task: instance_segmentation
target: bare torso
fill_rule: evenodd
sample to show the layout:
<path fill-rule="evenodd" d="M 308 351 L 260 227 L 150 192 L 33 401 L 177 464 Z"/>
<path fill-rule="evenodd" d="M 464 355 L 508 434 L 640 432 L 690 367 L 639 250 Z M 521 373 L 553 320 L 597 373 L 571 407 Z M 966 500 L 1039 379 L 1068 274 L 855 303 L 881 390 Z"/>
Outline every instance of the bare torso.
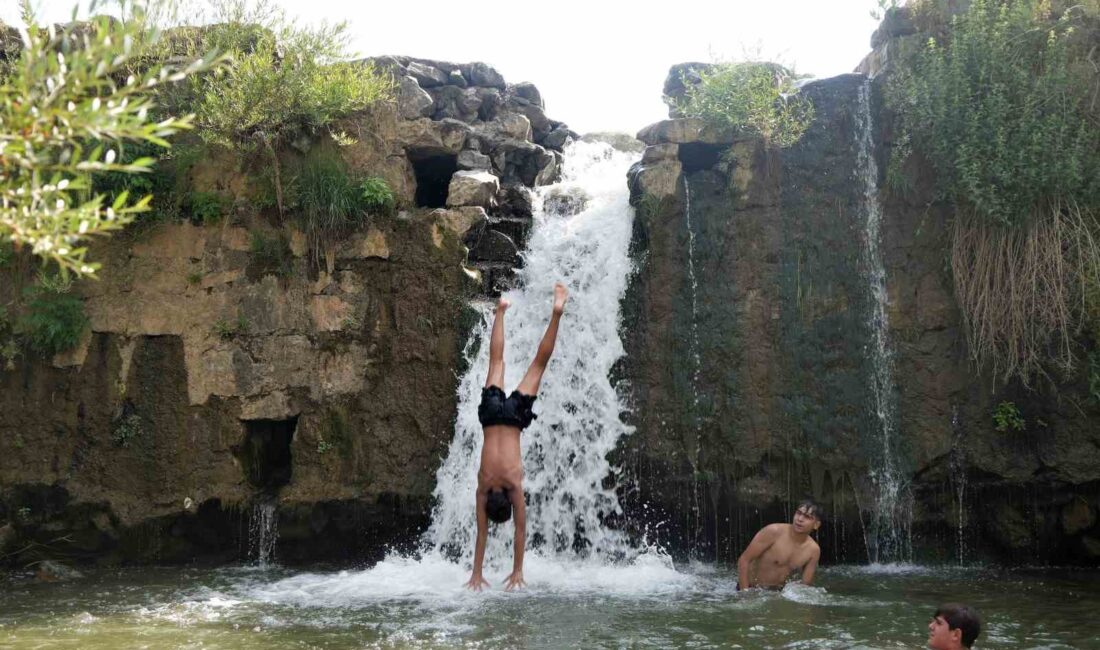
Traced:
<path fill-rule="evenodd" d="M 766 587 L 782 587 L 792 572 L 801 572 L 818 551 L 818 544 L 812 539 L 806 536 L 805 541 L 798 543 L 795 535 L 791 535 L 791 524 L 771 524 L 778 527 L 776 539 L 756 561 L 756 579 L 753 586 Z"/>
<path fill-rule="evenodd" d="M 506 425 L 493 425 L 484 428 L 484 438 L 478 480 L 478 489 L 503 488 L 510 489 L 518 486 L 522 483 L 523 471 L 520 449 L 520 429 Z"/>

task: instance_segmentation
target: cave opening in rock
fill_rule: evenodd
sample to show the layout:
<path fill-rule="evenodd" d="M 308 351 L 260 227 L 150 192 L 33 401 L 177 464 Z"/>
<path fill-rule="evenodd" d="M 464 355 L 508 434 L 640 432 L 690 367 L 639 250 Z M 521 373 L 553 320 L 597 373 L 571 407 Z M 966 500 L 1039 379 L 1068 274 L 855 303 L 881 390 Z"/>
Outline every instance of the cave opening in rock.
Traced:
<path fill-rule="evenodd" d="M 292 476 L 292 463 L 291 444 L 297 424 L 297 416 L 286 420 L 245 420 L 245 435 L 243 443 L 235 450 L 246 478 L 253 487 L 263 490 L 274 490 L 289 483 Z"/>
<path fill-rule="evenodd" d="M 727 149 L 729 145 L 712 144 L 696 142 L 679 144 L 678 157 L 682 165 L 682 170 L 685 174 L 712 168 L 718 164 L 722 152 Z"/>
<path fill-rule="evenodd" d="M 434 208 L 445 207 L 451 177 L 457 170 L 457 156 L 445 154 L 441 155 L 436 152 L 411 150 L 408 155 L 414 170 L 417 186 L 415 197 L 416 206 L 426 208 Z"/>

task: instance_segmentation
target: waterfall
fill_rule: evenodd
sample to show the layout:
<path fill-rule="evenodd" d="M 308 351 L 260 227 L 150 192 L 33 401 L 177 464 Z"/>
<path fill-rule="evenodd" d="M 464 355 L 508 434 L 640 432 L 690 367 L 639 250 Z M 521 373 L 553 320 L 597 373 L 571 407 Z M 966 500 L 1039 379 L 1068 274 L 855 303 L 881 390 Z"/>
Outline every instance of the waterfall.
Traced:
<path fill-rule="evenodd" d="M 856 119 L 858 138 L 857 173 L 863 189 L 864 237 L 864 265 L 871 306 L 868 317 L 868 324 L 871 335 L 869 355 L 872 369 L 870 381 L 876 425 L 881 439 L 881 453 L 871 471 L 874 503 L 868 547 L 871 562 L 907 560 L 911 555 L 910 533 L 912 513 L 912 500 L 907 483 L 900 470 L 897 448 L 897 414 L 893 375 L 893 354 L 888 342 L 887 297 L 884 263 L 880 246 L 882 214 L 878 196 L 878 169 L 875 157 L 870 81 L 866 79 L 859 89 Z"/>
<path fill-rule="evenodd" d="M 274 498 L 266 498 L 260 497 L 250 510 L 248 530 L 248 557 L 254 564 L 265 566 L 275 561 L 275 549 L 278 538 L 278 524 L 277 505 Z"/>
<path fill-rule="evenodd" d="M 634 552 L 624 535 L 604 524 L 607 518 L 622 512 L 612 484 L 615 474 L 606 457 L 629 430 L 619 417 L 624 407 L 609 380 L 610 367 L 625 353 L 618 334 L 620 305 L 631 266 L 628 250 L 633 218 L 623 177 L 635 157 L 600 143 L 571 144 L 565 155 L 563 179 L 553 190 L 587 197 L 587 204 L 577 215 L 563 216 L 541 209 L 543 190 L 536 200 L 535 222 L 519 277 L 519 287 L 505 294 L 512 304 L 505 317 L 505 391 L 511 393 L 525 373 L 546 327 L 551 311 L 553 283 L 561 280 L 570 290 L 554 353 L 542 381 L 535 408 L 538 419 L 522 433 L 521 442 L 527 499 L 527 554 L 545 558 L 592 558 L 618 561 Z M 492 314 L 485 308 L 481 324 L 472 335 L 466 351 L 469 369 L 459 382 L 457 419 L 453 441 L 438 473 L 432 524 L 423 539 L 424 551 L 469 563 L 475 544 L 474 497 L 483 436 L 476 411 L 488 369 L 488 343 Z M 491 527 L 485 562 L 489 567 L 511 565 L 513 527 L 507 524 Z"/>

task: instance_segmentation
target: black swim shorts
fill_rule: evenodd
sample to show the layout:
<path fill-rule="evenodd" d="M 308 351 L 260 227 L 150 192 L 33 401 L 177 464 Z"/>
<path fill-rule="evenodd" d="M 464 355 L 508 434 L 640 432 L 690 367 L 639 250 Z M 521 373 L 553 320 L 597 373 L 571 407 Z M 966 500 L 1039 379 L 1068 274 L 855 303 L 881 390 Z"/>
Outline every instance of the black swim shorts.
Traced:
<path fill-rule="evenodd" d="M 478 410 L 478 417 L 482 426 L 503 425 L 513 426 L 522 430 L 530 425 L 537 416 L 531 411 L 537 396 L 522 394 L 515 390 L 506 398 L 502 389 L 494 385 L 483 388 L 481 400 Z"/>

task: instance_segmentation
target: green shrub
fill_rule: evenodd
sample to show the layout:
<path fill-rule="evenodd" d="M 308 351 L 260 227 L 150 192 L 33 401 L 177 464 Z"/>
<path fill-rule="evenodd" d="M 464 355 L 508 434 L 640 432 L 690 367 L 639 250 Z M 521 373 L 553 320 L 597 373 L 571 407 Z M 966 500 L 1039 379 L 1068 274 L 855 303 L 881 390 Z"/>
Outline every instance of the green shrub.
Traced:
<path fill-rule="evenodd" d="M 195 223 L 205 225 L 214 225 L 220 222 L 228 210 L 228 199 L 215 192 L 204 192 L 189 192 L 186 200 L 191 219 Z"/>
<path fill-rule="evenodd" d="M 296 178 L 297 219 L 300 228 L 306 234 L 315 257 L 330 253 L 337 240 L 355 228 L 364 224 L 367 218 L 362 190 L 349 175 L 343 161 L 337 156 L 325 153 L 321 153 L 309 157 L 304 161 Z"/>
<path fill-rule="evenodd" d="M 175 91 L 165 99 L 169 105 L 193 108 L 200 135 L 204 140 L 246 151 L 258 146 L 271 156 L 277 207 L 283 213 L 282 181 L 277 148 L 299 137 L 330 128 L 336 119 L 393 98 L 395 86 L 392 76 L 375 69 L 373 65 L 348 62 L 348 36 L 345 22 L 313 28 L 289 21 L 275 3 L 262 1 L 228 0 L 214 3 L 210 27 L 185 33 L 165 54 L 190 55 L 215 47 L 231 56 L 232 64 L 217 73 L 191 79 L 184 92 Z"/>
<path fill-rule="evenodd" d="M 695 84 L 685 81 L 686 94 L 675 103 L 680 112 L 687 116 L 700 118 L 717 128 L 743 134 L 763 137 L 769 144 L 781 147 L 789 146 L 799 140 L 813 120 L 814 108 L 809 99 L 797 92 L 795 84 L 797 78 L 793 72 L 777 64 L 756 62 L 720 63 L 698 73 L 701 82 Z"/>
<path fill-rule="evenodd" d="M 42 278 L 38 285 L 25 289 L 25 310 L 18 322 L 17 329 L 34 351 L 46 357 L 71 349 L 77 345 L 84 330 L 89 322 L 84 310 L 84 304 L 82 300 L 66 293 L 67 289 L 50 279 Z"/>
<path fill-rule="evenodd" d="M 395 208 L 395 199 L 392 191 L 384 179 L 377 177 L 368 177 L 360 183 L 364 208 L 371 213 L 382 215 L 391 214 Z"/>
<path fill-rule="evenodd" d="M 281 277 L 289 277 L 293 272 L 293 255 L 288 242 L 281 233 L 269 235 L 257 231 L 251 234 L 250 251 L 254 267 L 261 274 L 271 274 Z"/>
<path fill-rule="evenodd" d="M 129 447 L 131 443 L 143 436 L 145 432 L 141 417 L 137 413 L 132 413 L 119 421 L 112 432 L 111 438 L 113 443 L 119 447 Z"/>
<path fill-rule="evenodd" d="M 248 334 L 251 325 L 247 317 L 240 315 L 233 320 L 220 319 L 214 322 L 213 329 L 214 333 L 220 338 L 224 340 L 229 340 L 237 336 Z"/>
<path fill-rule="evenodd" d="M 951 269 L 972 358 L 1006 381 L 1015 376 L 1027 386 L 1033 377 L 1046 374 L 1051 366 L 1069 375 L 1076 364 L 1076 336 L 1087 317 L 1091 287 L 1100 283 L 1100 246 L 1096 231 L 1097 207 L 1100 201 L 1100 116 L 1096 99 L 1100 84 L 1092 59 L 1100 32 L 1100 12 L 1094 2 L 1057 12 L 1044 0 L 973 0 L 966 11 L 947 20 L 937 3 L 922 2 L 921 12 L 940 12 L 941 22 L 950 22 L 947 31 L 936 30 L 925 46 L 899 58 L 885 97 L 899 119 L 899 146 L 894 149 L 888 176 L 895 179 L 910 150 L 919 151 L 935 168 L 940 196 L 957 208 L 952 227 Z"/>
<path fill-rule="evenodd" d="M 1001 401 L 995 408 L 993 412 L 993 420 L 997 431 L 1003 432 L 1024 430 L 1026 423 L 1017 407 L 1013 402 L 1007 401 Z"/>

